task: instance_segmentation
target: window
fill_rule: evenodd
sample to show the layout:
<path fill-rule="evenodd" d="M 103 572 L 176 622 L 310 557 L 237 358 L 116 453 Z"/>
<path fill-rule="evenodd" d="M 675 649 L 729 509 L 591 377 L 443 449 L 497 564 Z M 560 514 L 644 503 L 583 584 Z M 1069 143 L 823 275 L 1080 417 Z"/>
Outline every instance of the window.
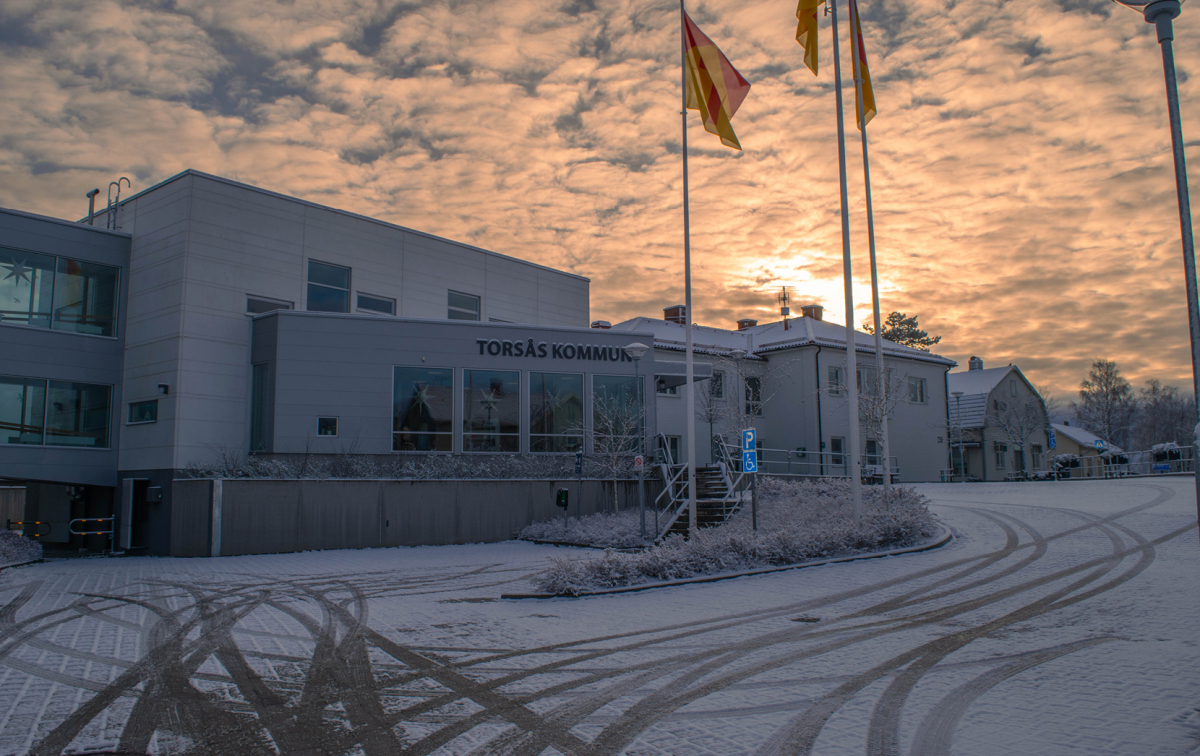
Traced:
<path fill-rule="evenodd" d="M 725 376 L 724 372 L 718 371 L 714 371 L 711 379 L 710 386 L 711 398 L 720 400 L 724 398 L 724 383 Z"/>
<path fill-rule="evenodd" d="M 842 368 L 838 367 L 828 367 L 828 382 L 827 389 L 829 394 L 837 396 L 842 394 L 844 383 L 844 374 Z"/>
<path fill-rule="evenodd" d="M 151 400 L 149 401 L 137 402 L 129 404 L 128 424 L 140 424 L 153 423 L 157 421 L 158 400 Z"/>
<path fill-rule="evenodd" d="M 118 294 L 119 268 L 110 266 L 0 247 L 0 322 L 33 326 L 108 337 L 114 335 Z"/>
<path fill-rule="evenodd" d="M 998 470 L 1002 470 L 1006 468 L 1007 445 L 998 442 L 994 442 L 995 461 L 995 465 Z"/>
<path fill-rule="evenodd" d="M 480 297 L 472 295 L 448 290 L 448 319 L 479 321 L 481 318 Z"/>
<path fill-rule="evenodd" d="M 111 386 L 0 376 L 0 443 L 83 447 L 88 448 L 109 448 Z"/>
<path fill-rule="evenodd" d="M 1010 379 L 1009 383 L 1010 391 L 1010 395 L 1015 398 L 1018 395 L 1017 390 L 1017 383 L 1014 379 Z"/>
<path fill-rule="evenodd" d="M 358 293 L 357 298 L 357 309 L 360 310 L 390 315 L 395 315 L 395 300 L 389 298 L 379 297 Z"/>
<path fill-rule="evenodd" d="M 350 269 L 319 262 L 309 259 L 308 268 L 307 307 L 308 311 L 347 313 L 349 308 Z"/>
<path fill-rule="evenodd" d="M 288 301 L 276 300 L 263 297 L 251 296 L 247 296 L 246 313 L 258 314 L 280 310 L 289 310 L 293 309 L 293 303 Z"/>
<path fill-rule="evenodd" d="M 46 388 L 46 381 L 42 380 L 7 377 L 0 376 L 0 443 L 11 444 L 30 444 L 39 445 L 43 443 Z"/>
<path fill-rule="evenodd" d="M 452 451 L 453 411 L 453 372 L 450 368 L 395 367 L 393 394 L 393 451 Z"/>
<path fill-rule="evenodd" d="M 270 394 L 269 373 L 269 366 L 267 362 L 252 365 L 251 408 L 251 423 L 250 452 L 257 452 L 266 451 L 268 447 L 269 421 L 272 401 Z"/>
<path fill-rule="evenodd" d="M 494 452 L 518 452 L 520 448 L 520 416 L 519 371 L 474 370 L 463 369 L 463 451 Z"/>
<path fill-rule="evenodd" d="M 1035 470 L 1042 469 L 1043 463 L 1043 447 L 1039 444 L 1034 444 L 1030 446 L 1031 452 L 1031 461 Z"/>
<path fill-rule="evenodd" d="M 657 395 L 664 396 L 679 396 L 678 386 L 672 386 L 668 387 L 664 384 L 656 388 Z"/>
<path fill-rule="evenodd" d="M 844 451 L 845 440 L 841 437 L 832 437 L 830 440 L 831 460 L 831 464 L 836 465 L 841 465 L 845 464 Z"/>
<path fill-rule="evenodd" d="M 633 453 L 642 448 L 640 440 L 643 433 L 644 415 L 642 408 L 639 376 L 592 375 L 592 399 L 594 444 L 596 453 L 626 452 Z"/>
<path fill-rule="evenodd" d="M 338 417 L 319 417 L 317 424 L 317 435 L 327 437 L 336 437 L 338 434 Z"/>
<path fill-rule="evenodd" d="M 922 378 L 909 377 L 907 380 L 908 402 L 923 404 L 927 403 L 926 386 L 926 380 Z"/>
<path fill-rule="evenodd" d="M 880 454 L 878 441 L 874 439 L 867 439 L 865 447 L 866 465 L 878 465 L 882 464 Z"/>
<path fill-rule="evenodd" d="M 575 452 L 582 450 L 583 414 L 583 376 L 579 374 L 567 374 L 531 372 L 529 389 L 530 395 L 530 452 Z"/>
<path fill-rule="evenodd" d="M 664 462 L 671 464 L 679 463 L 680 459 L 679 451 L 681 441 L 679 436 L 666 436 L 666 444 L 664 448 L 660 439 L 660 451 L 664 456 L 670 454 L 669 460 L 664 460 Z"/>
<path fill-rule="evenodd" d="M 859 394 L 873 397 L 877 395 L 879 386 L 877 378 L 878 374 L 876 368 L 866 367 L 856 369 L 857 385 Z"/>
<path fill-rule="evenodd" d="M 750 376 L 745 378 L 744 382 L 745 386 L 745 398 L 746 400 L 745 411 L 747 415 L 762 416 L 762 386 L 760 377 Z"/>

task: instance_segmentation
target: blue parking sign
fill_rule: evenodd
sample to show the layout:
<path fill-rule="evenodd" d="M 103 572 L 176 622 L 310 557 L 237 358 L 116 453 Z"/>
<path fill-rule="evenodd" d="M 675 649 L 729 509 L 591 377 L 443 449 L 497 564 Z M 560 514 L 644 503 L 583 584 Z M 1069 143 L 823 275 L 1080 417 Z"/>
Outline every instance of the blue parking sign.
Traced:
<path fill-rule="evenodd" d="M 1056 432 L 1052 427 L 1048 433 L 1048 446 L 1051 450 L 1056 448 Z"/>
<path fill-rule="evenodd" d="M 750 429 L 742 430 L 742 451 L 752 451 L 756 449 L 756 430 L 752 428 Z"/>
<path fill-rule="evenodd" d="M 743 451 L 743 472 L 753 473 L 757 473 L 757 456 L 754 450 Z"/>

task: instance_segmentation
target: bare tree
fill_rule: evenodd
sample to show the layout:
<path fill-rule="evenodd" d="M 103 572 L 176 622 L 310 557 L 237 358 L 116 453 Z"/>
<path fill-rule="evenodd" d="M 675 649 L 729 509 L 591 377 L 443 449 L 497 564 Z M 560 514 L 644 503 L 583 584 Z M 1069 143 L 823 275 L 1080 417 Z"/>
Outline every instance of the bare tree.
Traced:
<path fill-rule="evenodd" d="M 864 439 L 874 438 L 883 445 L 878 454 L 884 457 L 890 456 L 884 433 L 885 420 L 908 394 L 908 373 L 898 374 L 892 368 L 885 368 L 883 376 L 878 375 L 876 368 L 867 366 L 859 369 L 859 375 L 856 379 L 858 387 L 859 422 L 864 431 Z M 827 394 L 845 399 L 848 395 L 848 388 L 843 380 L 827 383 L 824 390 Z M 884 490 L 890 490 L 890 459 L 882 458 Z M 845 363 L 842 363 L 841 375 L 846 375 Z"/>
<path fill-rule="evenodd" d="M 768 361 L 750 356 L 738 359 L 731 356 L 719 356 L 713 361 L 714 373 L 721 372 L 725 377 L 722 381 L 723 400 L 716 397 L 702 412 L 698 411 L 699 417 L 707 422 L 714 422 L 723 427 L 723 432 L 739 432 L 744 429 L 754 428 L 763 415 L 763 409 L 778 393 L 783 383 L 782 379 L 791 375 L 788 366 L 783 363 L 772 364 Z M 715 392 L 715 386 L 709 386 L 709 392 Z"/>
<path fill-rule="evenodd" d="M 1126 379 L 1122 376 L 1115 362 L 1102 358 L 1093 361 L 1087 377 L 1080 384 L 1080 402 L 1071 402 L 1070 407 L 1083 427 L 1101 438 L 1108 444 L 1127 445 L 1125 441 L 1136 411 L 1132 388 Z"/>
<path fill-rule="evenodd" d="M 1149 449 L 1157 444 L 1172 442 L 1189 446 L 1194 424 L 1195 412 L 1195 398 L 1183 395 L 1176 387 L 1162 385 L 1158 379 L 1149 379 L 1139 391 L 1138 413 L 1132 429 L 1133 444 L 1139 449 Z"/>
<path fill-rule="evenodd" d="M 635 393 L 616 393 L 595 392 L 592 399 L 593 419 L 591 428 L 574 430 L 590 438 L 595 461 L 606 476 L 611 478 L 613 486 L 613 512 L 619 511 L 618 481 L 623 473 L 632 474 L 632 457 L 643 451 L 642 442 L 647 414 L 643 403 Z"/>
<path fill-rule="evenodd" d="M 1026 449 L 1031 438 L 1036 434 L 1045 430 L 1049 425 L 1049 417 L 1044 404 L 1038 396 L 1027 396 L 1001 400 L 993 399 L 991 404 L 987 409 L 985 423 L 990 430 L 997 432 L 1005 440 L 1017 448 L 1021 456 L 1021 471 L 1029 471 L 1026 456 Z"/>
<path fill-rule="evenodd" d="M 696 394 L 695 398 L 697 419 L 708 425 L 710 442 L 715 434 L 715 427 L 725 420 L 727 412 L 726 407 L 727 399 L 725 395 L 725 373 L 714 366 L 713 377 L 709 380 L 700 382 L 695 387 Z"/>
<path fill-rule="evenodd" d="M 1029 382 L 1036 393 L 1041 397 L 1046 410 L 1048 420 L 1052 423 L 1066 414 L 1062 400 L 1056 395 L 1047 390 L 1043 384 L 1036 384 Z"/>

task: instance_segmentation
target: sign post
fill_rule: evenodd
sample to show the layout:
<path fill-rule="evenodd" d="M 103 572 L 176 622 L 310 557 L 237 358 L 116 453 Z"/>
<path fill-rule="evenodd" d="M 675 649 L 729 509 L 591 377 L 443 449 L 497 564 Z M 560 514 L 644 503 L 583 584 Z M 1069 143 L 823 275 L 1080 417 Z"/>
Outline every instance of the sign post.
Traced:
<path fill-rule="evenodd" d="M 752 524 L 753 530 L 757 532 L 757 491 L 756 487 L 757 473 L 756 430 L 752 428 L 741 431 L 742 443 L 742 456 L 743 472 L 752 475 L 751 482 Z"/>
<path fill-rule="evenodd" d="M 644 481 L 644 457 L 641 453 L 634 457 L 634 466 L 638 474 L 638 497 L 640 518 L 641 538 L 643 542 L 646 540 L 646 521 L 645 504 Z"/>
<path fill-rule="evenodd" d="M 583 457 L 583 451 L 577 451 L 575 455 L 575 472 L 577 476 L 577 494 L 580 508 L 582 505 L 582 479 Z"/>

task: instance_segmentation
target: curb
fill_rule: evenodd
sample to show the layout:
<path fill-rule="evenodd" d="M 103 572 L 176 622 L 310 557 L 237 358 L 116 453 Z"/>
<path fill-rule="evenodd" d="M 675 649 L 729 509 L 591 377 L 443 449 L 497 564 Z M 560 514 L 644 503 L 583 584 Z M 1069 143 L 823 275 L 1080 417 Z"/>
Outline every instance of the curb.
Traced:
<path fill-rule="evenodd" d="M 37 559 L 0 566 L 0 572 L 10 569 L 44 562 L 46 558 L 39 558 Z"/>
<path fill-rule="evenodd" d="M 880 558 L 891 556 L 923 552 L 942 547 L 953 539 L 953 534 L 948 526 L 938 523 L 943 532 L 932 541 L 925 544 L 879 552 L 805 562 L 797 564 L 753 569 L 736 572 L 644 584 L 592 591 L 587 591 L 576 594 L 524 593 L 502 594 L 500 599 L 532 599 L 575 598 L 630 593 L 653 589 L 714 582 L 742 577 L 754 576 L 811 567 Z"/>
<path fill-rule="evenodd" d="M 517 538 L 516 540 L 534 544 L 600 550 L 609 550 L 626 553 L 635 553 L 643 551 L 648 547 L 644 546 L 618 547 L 609 547 L 558 541 L 529 539 L 529 540 Z"/>

